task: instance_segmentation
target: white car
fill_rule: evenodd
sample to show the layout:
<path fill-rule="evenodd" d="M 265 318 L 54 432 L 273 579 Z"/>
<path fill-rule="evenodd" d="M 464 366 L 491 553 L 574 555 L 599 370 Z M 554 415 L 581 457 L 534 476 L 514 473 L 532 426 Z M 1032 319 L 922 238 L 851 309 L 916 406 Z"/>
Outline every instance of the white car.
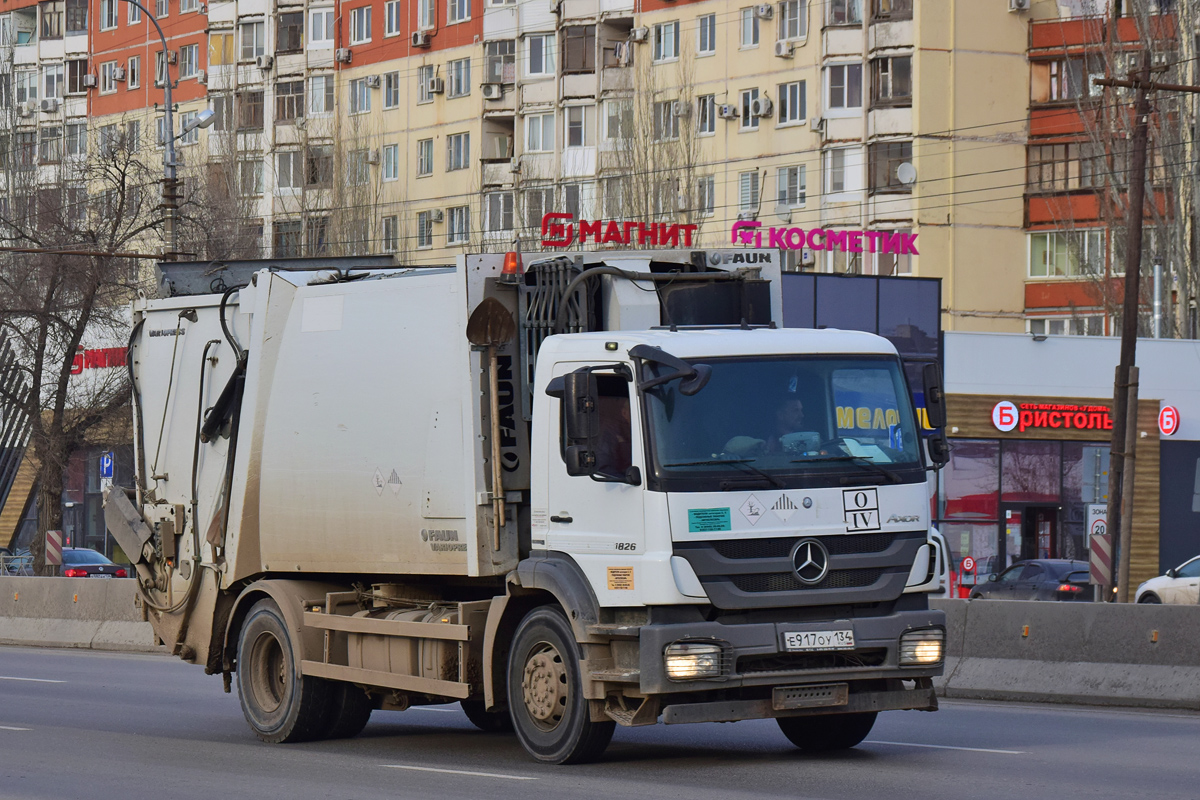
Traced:
<path fill-rule="evenodd" d="M 1152 579 L 1141 584 L 1136 591 L 1135 602 L 1150 604 L 1186 604 L 1197 605 L 1200 593 L 1200 555 L 1175 568 L 1167 570 L 1166 574 Z"/>

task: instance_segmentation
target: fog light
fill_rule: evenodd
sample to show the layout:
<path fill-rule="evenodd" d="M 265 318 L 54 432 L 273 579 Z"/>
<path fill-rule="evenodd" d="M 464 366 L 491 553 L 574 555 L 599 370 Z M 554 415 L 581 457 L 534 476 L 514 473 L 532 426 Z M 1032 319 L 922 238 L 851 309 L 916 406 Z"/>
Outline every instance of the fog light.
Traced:
<path fill-rule="evenodd" d="M 900 637 L 899 665 L 916 665 L 933 664 L 943 660 L 944 640 L 945 636 L 944 631 L 937 629 L 928 629 L 908 632 Z"/>
<path fill-rule="evenodd" d="M 672 680 L 688 680 L 720 677 L 722 649 L 720 645 L 710 643 L 676 642 L 665 647 L 665 662 L 667 675 Z"/>

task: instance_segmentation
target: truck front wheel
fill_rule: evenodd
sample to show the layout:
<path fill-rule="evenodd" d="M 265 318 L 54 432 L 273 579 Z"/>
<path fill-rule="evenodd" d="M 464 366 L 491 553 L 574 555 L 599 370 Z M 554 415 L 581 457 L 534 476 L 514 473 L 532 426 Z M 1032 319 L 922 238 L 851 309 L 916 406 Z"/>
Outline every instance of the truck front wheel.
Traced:
<path fill-rule="evenodd" d="M 237 685 L 244 716 L 258 737 L 269 743 L 301 742 L 319 738 L 328 730 L 330 706 L 329 684 L 321 679 L 302 676 L 295 660 L 291 637 L 281 612 L 273 600 L 265 599 L 255 604 L 248 613 L 239 637 L 237 661 Z"/>
<path fill-rule="evenodd" d="M 509 657 L 507 681 L 510 711 L 515 731 L 522 745 L 537 760 L 553 764 L 583 763 L 594 760 L 601 755 L 611 739 L 615 725 L 613 721 L 591 722 L 587 700 L 583 696 L 579 652 L 569 622 L 559 608 L 543 606 L 534 610 L 522 621 L 516 632 Z"/>
<path fill-rule="evenodd" d="M 877 712 L 777 718 L 777 723 L 784 734 L 796 747 L 808 752 L 835 751 L 853 748 L 863 741 L 870 732 L 877 717 Z"/>

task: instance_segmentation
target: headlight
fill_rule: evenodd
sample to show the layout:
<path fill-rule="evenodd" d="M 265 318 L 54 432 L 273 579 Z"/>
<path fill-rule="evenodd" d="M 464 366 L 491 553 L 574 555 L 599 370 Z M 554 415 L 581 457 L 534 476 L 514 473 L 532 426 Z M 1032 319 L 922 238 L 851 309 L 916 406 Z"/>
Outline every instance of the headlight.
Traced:
<path fill-rule="evenodd" d="M 934 664 L 943 660 L 945 633 L 940 629 L 926 629 L 904 633 L 900 639 L 899 665 L 904 666 Z"/>
<path fill-rule="evenodd" d="M 672 680 L 688 680 L 720 677 L 722 673 L 721 663 L 722 659 L 722 646 L 711 643 L 675 642 L 665 648 L 665 662 L 667 675 Z"/>

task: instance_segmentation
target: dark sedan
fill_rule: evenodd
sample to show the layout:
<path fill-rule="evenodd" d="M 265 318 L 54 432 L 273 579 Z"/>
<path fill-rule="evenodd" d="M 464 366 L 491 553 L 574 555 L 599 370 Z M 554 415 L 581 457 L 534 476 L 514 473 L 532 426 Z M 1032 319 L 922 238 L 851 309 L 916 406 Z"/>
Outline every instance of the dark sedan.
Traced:
<path fill-rule="evenodd" d="M 92 549 L 64 547 L 62 551 L 62 577 L 73 577 L 120 578 L 128 577 L 126 569 L 116 564 L 102 554 Z"/>
<path fill-rule="evenodd" d="M 970 593 L 970 599 L 1048 600 L 1091 600 L 1093 595 L 1089 581 L 1089 566 L 1087 562 L 1061 559 L 1041 559 L 1018 562 L 1001 573 L 990 575 L 987 583 L 977 584 Z"/>

